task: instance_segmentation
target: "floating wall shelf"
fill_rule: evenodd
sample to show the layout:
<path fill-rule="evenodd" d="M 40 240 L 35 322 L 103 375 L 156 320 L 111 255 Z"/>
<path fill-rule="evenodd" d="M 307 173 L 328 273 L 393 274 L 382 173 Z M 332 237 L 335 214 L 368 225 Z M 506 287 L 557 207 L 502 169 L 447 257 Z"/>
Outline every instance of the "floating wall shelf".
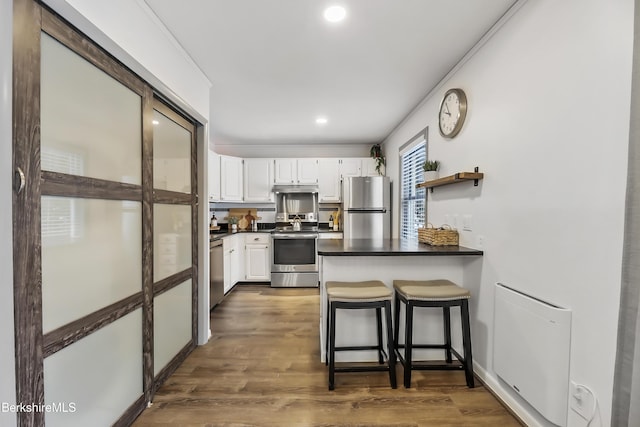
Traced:
<path fill-rule="evenodd" d="M 435 187 L 436 187 L 458 183 L 473 180 L 474 186 L 478 185 L 479 180 L 483 179 L 484 174 L 480 172 L 478 167 L 476 167 L 474 172 L 461 172 L 434 180 L 424 182 L 416 185 L 416 188 L 429 188 L 432 193 Z"/>

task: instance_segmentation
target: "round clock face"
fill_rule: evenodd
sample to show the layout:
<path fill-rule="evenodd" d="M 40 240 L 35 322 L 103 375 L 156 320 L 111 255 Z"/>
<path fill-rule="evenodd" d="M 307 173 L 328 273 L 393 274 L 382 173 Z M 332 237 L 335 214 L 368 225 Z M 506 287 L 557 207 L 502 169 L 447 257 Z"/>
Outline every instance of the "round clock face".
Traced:
<path fill-rule="evenodd" d="M 460 89 L 450 89 L 445 94 L 441 103 L 439 115 L 439 128 L 441 135 L 448 138 L 452 138 L 458 134 L 462 127 L 466 116 L 467 106 L 466 94 Z"/>

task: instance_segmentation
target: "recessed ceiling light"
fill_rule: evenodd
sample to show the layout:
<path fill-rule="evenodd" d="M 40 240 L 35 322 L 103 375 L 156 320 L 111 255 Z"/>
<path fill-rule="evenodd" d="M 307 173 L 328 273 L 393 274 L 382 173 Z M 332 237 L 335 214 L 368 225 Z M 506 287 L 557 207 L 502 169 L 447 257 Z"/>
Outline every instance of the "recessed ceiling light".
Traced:
<path fill-rule="evenodd" d="M 154 125 L 158 125 L 159 123 L 159 121 L 157 120 L 153 120 L 152 123 Z"/>
<path fill-rule="evenodd" d="M 326 117 L 319 117 L 317 118 L 316 119 L 316 124 L 321 125 L 327 124 L 328 120 Z"/>
<path fill-rule="evenodd" d="M 346 16 L 346 11 L 344 7 L 340 6 L 332 6 L 325 9 L 324 13 L 324 17 L 327 21 L 332 22 L 338 22 L 343 20 Z"/>

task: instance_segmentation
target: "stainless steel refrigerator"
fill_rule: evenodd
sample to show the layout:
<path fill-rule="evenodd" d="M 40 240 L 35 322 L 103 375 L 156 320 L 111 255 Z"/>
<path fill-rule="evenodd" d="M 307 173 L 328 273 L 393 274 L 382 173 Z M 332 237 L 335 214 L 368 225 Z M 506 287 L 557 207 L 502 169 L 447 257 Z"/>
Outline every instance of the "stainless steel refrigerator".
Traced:
<path fill-rule="evenodd" d="M 379 176 L 375 177 L 348 177 L 343 182 L 343 205 L 344 239 L 387 239 L 391 237 L 391 182 L 388 177 Z"/>

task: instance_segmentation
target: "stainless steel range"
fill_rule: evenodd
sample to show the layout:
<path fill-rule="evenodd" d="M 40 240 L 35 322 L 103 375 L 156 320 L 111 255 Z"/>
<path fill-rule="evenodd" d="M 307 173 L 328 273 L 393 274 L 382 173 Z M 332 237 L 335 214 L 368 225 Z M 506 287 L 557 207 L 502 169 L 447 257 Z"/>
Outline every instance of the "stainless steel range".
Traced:
<path fill-rule="evenodd" d="M 276 197 L 276 228 L 272 233 L 272 246 L 271 287 L 318 287 L 319 281 L 317 248 L 318 230 L 318 191 L 316 186 L 276 186 L 274 190 Z"/>

